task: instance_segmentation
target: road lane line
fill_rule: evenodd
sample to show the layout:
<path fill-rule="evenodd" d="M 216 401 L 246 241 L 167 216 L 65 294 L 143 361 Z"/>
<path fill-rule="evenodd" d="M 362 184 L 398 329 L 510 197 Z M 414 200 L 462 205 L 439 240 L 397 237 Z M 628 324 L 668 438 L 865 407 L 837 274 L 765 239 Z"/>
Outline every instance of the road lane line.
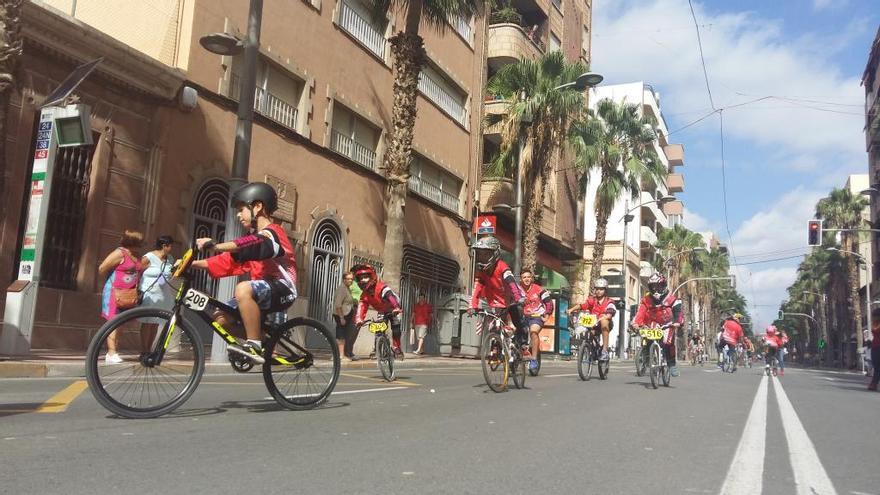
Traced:
<path fill-rule="evenodd" d="M 757 391 L 737 449 L 720 492 L 721 495 L 757 494 L 762 493 L 762 489 L 765 452 L 767 413 L 768 379 L 763 375 Z"/>
<path fill-rule="evenodd" d="M 563 374 L 551 374 L 543 375 L 543 376 L 548 378 L 555 377 L 569 377 L 578 376 L 578 374 L 576 373 L 567 373 Z"/>
<path fill-rule="evenodd" d="M 361 379 L 379 383 L 389 383 L 384 379 L 371 377 L 349 373 L 341 372 L 339 376 L 342 376 Z M 403 385 L 412 386 L 421 386 L 415 383 L 403 380 L 396 379 L 392 382 Z"/>
<path fill-rule="evenodd" d="M 779 378 L 773 377 L 773 384 L 782 419 L 783 427 L 787 441 L 790 459 L 795 478 L 798 495 L 833 495 L 837 493 L 822 464 L 815 449 L 785 392 Z"/>
<path fill-rule="evenodd" d="M 57 413 L 64 412 L 73 401 L 84 391 L 89 387 L 85 380 L 79 380 L 74 382 L 70 385 L 53 396 L 37 408 L 34 412 L 41 413 Z"/>
<path fill-rule="evenodd" d="M 395 387 L 386 387 L 370 389 L 355 390 L 339 391 L 338 392 L 334 391 L 331 396 L 350 394 L 391 390 L 397 390 L 410 389 L 413 387 L 401 386 Z M 270 401 L 275 399 L 272 397 L 264 397 L 264 400 Z M 288 398 L 301 397 L 305 395 L 299 395 L 297 396 L 288 396 Z"/>

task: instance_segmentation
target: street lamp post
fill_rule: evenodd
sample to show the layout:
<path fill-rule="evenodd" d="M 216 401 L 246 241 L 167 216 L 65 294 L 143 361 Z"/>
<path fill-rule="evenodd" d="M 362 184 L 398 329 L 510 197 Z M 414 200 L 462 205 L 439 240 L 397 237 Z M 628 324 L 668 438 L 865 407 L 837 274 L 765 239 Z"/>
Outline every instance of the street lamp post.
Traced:
<path fill-rule="evenodd" d="M 517 165 L 515 185 L 515 206 L 502 205 L 511 208 L 515 208 L 514 257 L 514 271 L 517 276 L 522 272 L 522 246 L 523 210 L 522 163 L 522 157 L 525 144 L 524 129 L 530 125 L 532 121 L 530 115 L 523 115 L 520 120 L 520 131 L 517 138 Z M 574 81 L 557 86 L 553 90 L 573 89 L 577 91 L 582 92 L 601 83 L 604 78 L 600 74 L 588 72 L 578 76 Z M 520 104 L 525 101 L 527 97 L 525 91 L 521 91 L 518 96 Z"/>
<path fill-rule="evenodd" d="M 216 33 L 199 38 L 200 43 L 206 50 L 219 55 L 233 56 L 243 53 L 243 67 L 241 72 L 238 99 L 236 131 L 234 143 L 232 170 L 228 182 L 230 191 L 234 191 L 246 183 L 248 179 L 257 67 L 259 49 L 263 0 L 250 0 L 248 16 L 247 34 L 244 40 L 239 40 L 226 33 Z M 230 238 L 235 237 L 241 227 L 230 202 L 227 209 L 225 229 L 225 237 Z M 237 279 L 228 277 L 218 283 L 218 297 L 224 300 L 232 297 Z M 212 360 L 226 360 L 226 342 L 215 334 L 212 341 Z"/>
<path fill-rule="evenodd" d="M 629 198 L 625 198 L 624 209 L 624 214 L 621 219 L 624 223 L 624 227 L 622 245 L 622 268 L 624 312 L 628 307 L 628 259 L 627 252 L 628 230 L 628 225 L 634 218 L 631 212 L 647 204 L 656 203 L 661 206 L 676 199 L 674 196 L 668 195 L 660 198 L 644 202 L 631 208 L 629 206 Z M 625 330 L 622 328 L 618 330 L 617 358 L 620 358 L 623 349 L 625 345 Z"/>
<path fill-rule="evenodd" d="M 834 247 L 827 247 L 826 251 L 835 251 L 846 254 L 853 255 L 859 258 L 865 266 L 866 274 L 866 311 L 867 325 L 870 332 L 872 326 L 871 303 L 871 282 L 873 275 L 873 271 L 871 266 L 865 257 L 859 253 L 852 251 L 845 250 Z M 856 335 L 857 350 L 856 353 L 863 373 L 865 370 L 865 363 L 863 353 L 863 335 L 861 325 L 861 321 L 857 322 Z M 860 304 L 859 300 L 856 304 Z"/>
<path fill-rule="evenodd" d="M 819 317 L 820 321 L 819 326 L 819 330 L 821 333 L 821 339 L 827 344 L 828 339 L 827 332 L 827 324 L 825 311 L 825 305 L 827 300 L 825 294 L 804 290 L 802 294 L 810 294 L 814 295 L 819 296 Z"/>

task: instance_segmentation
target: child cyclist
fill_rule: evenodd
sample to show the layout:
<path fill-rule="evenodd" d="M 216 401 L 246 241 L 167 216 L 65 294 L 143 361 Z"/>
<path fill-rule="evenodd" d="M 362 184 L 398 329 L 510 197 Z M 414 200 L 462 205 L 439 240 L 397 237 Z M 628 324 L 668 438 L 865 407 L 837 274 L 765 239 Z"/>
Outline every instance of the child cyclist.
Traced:
<path fill-rule="evenodd" d="M 479 306 L 480 299 L 484 299 L 490 308 L 506 310 L 516 329 L 515 342 L 522 350 L 524 359 L 531 361 L 532 357 L 529 347 L 527 327 L 523 317 L 523 309 L 526 298 L 524 291 L 517 282 L 510 268 L 500 257 L 500 243 L 494 236 L 487 236 L 476 240 L 473 246 L 476 267 L 474 292 L 472 298 L 469 313 L 473 314 Z"/>
<path fill-rule="evenodd" d="M 212 278 L 250 274 L 250 280 L 239 282 L 235 289 L 235 298 L 227 304 L 238 310 L 248 340 L 241 346 L 229 344 L 228 350 L 245 356 L 258 364 L 263 364 L 261 341 L 261 312 L 280 312 L 291 306 L 297 297 L 295 256 L 291 242 L 281 226 L 272 222 L 270 215 L 277 207 L 278 201 L 277 194 L 271 185 L 261 182 L 252 182 L 238 189 L 232 194 L 232 203 L 237 212 L 238 219 L 246 230 L 246 234 L 231 241 L 218 242 L 210 238 L 200 238 L 195 241 L 200 250 L 213 250 L 221 254 L 202 260 L 193 261 L 192 267 L 206 269 Z M 220 321 L 234 321 L 236 317 L 221 312 L 216 318 Z"/>
<path fill-rule="evenodd" d="M 372 308 L 388 317 L 392 332 L 392 344 L 394 355 L 402 355 L 400 343 L 401 331 L 401 322 L 400 318 L 401 308 L 399 297 L 385 282 L 379 279 L 374 268 L 368 264 L 361 264 L 353 266 L 351 271 L 354 275 L 355 280 L 362 292 L 355 317 L 355 326 L 360 327 L 365 320 L 368 309 Z"/>

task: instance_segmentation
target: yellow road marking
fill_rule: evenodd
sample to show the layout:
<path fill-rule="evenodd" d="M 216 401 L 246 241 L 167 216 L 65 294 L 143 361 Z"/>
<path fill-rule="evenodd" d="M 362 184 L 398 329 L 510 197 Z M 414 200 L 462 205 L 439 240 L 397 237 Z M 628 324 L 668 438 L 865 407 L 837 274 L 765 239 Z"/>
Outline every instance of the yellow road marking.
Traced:
<path fill-rule="evenodd" d="M 420 386 L 420 384 L 415 383 L 402 380 L 395 380 L 391 382 L 387 382 L 386 380 L 377 378 L 364 376 L 348 373 L 340 373 L 340 376 L 344 376 L 354 378 L 356 378 L 373 381 L 379 383 L 391 385 L 392 384 L 399 384 L 409 386 Z"/>
<path fill-rule="evenodd" d="M 53 396 L 36 409 L 34 412 L 41 413 L 55 413 L 64 412 L 73 401 L 84 391 L 89 387 L 85 380 L 79 380 L 74 382 L 70 385 Z"/>

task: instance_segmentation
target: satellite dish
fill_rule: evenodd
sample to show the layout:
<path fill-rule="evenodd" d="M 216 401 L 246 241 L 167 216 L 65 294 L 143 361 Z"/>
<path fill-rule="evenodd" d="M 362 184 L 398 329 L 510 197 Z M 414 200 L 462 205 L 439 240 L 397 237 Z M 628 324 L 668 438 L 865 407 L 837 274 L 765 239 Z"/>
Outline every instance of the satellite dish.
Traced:
<path fill-rule="evenodd" d="M 74 69 L 60 85 L 55 90 L 51 92 L 40 106 L 40 108 L 63 105 L 64 102 L 70 95 L 94 70 L 101 61 L 103 61 L 103 56 L 93 61 L 81 65 Z"/>

